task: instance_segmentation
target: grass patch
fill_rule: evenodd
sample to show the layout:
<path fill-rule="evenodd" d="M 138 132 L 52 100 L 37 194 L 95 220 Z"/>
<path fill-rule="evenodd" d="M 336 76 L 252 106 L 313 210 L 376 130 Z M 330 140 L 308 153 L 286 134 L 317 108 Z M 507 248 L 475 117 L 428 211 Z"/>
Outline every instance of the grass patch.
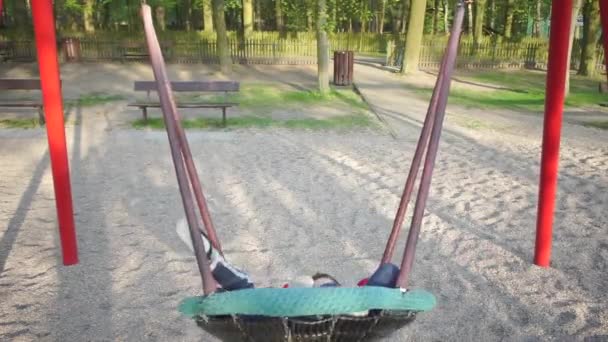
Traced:
<path fill-rule="evenodd" d="M 468 83 L 474 83 L 480 86 L 496 87 L 500 89 L 490 89 L 486 91 L 481 91 L 457 89 L 451 89 L 450 98 L 451 103 L 473 108 L 501 108 L 531 111 L 542 111 L 544 107 L 546 74 L 541 72 L 527 71 L 506 72 L 496 71 L 486 72 L 467 72 L 455 78 Z M 570 83 L 570 93 L 565 102 L 567 107 L 577 107 L 594 106 L 601 102 L 606 101 L 607 95 L 598 93 L 597 88 L 598 80 L 572 75 Z M 433 89 L 408 85 L 410 89 L 422 96 L 429 97 Z"/>
<path fill-rule="evenodd" d="M 294 129 L 309 129 L 313 130 L 328 129 L 344 129 L 374 126 L 374 120 L 364 112 L 369 109 L 367 105 L 352 89 L 332 89 L 328 94 L 323 95 L 317 91 L 305 90 L 290 90 L 266 84 L 242 84 L 240 92 L 226 95 L 193 94 L 179 96 L 180 100 L 196 103 L 237 102 L 240 108 L 245 110 L 251 115 L 228 118 L 226 127 L 233 128 L 252 128 L 278 127 Z M 278 109 L 288 111 L 295 109 L 300 110 L 318 105 L 329 105 L 343 107 L 351 114 L 342 116 L 334 116 L 323 119 L 310 118 L 274 119 L 268 114 Z M 199 129 L 216 128 L 223 128 L 221 118 L 197 118 L 182 121 L 184 128 L 195 128 Z M 161 118 L 145 120 L 140 119 L 132 123 L 133 128 L 141 128 L 164 129 L 164 122 Z"/>
<path fill-rule="evenodd" d="M 601 129 L 608 130 L 608 120 L 604 121 L 592 121 L 583 123 L 584 126 L 597 128 Z"/>
<path fill-rule="evenodd" d="M 278 127 L 294 129 L 308 129 L 312 130 L 335 129 L 347 129 L 373 126 L 373 121 L 369 116 L 361 114 L 355 114 L 353 115 L 332 117 L 327 119 L 320 119 L 308 118 L 302 119 L 280 120 L 265 117 L 249 116 L 228 118 L 226 127 L 231 128 L 257 128 Z M 198 119 L 183 120 L 182 124 L 184 128 L 191 129 L 223 128 L 221 119 L 217 118 L 196 118 Z M 154 129 L 164 129 L 164 122 L 162 118 L 153 118 L 146 121 L 142 119 L 136 120 L 132 123 L 132 127 L 140 129 L 146 127 Z"/>
<path fill-rule="evenodd" d="M 82 95 L 77 99 L 69 100 L 65 102 L 70 105 L 78 105 L 82 107 L 94 106 L 106 103 L 124 100 L 125 98 L 124 96 L 116 94 L 109 94 L 101 92 L 96 92 Z"/>
<path fill-rule="evenodd" d="M 38 118 L 25 118 L 23 119 L 0 119 L 0 127 L 5 128 L 13 128 L 28 129 L 40 127 L 39 121 Z"/>
<path fill-rule="evenodd" d="M 481 121 L 476 119 L 472 119 L 458 118 L 456 121 L 455 119 L 456 123 L 457 123 L 466 128 L 476 130 L 489 128 L 490 127 Z"/>
<path fill-rule="evenodd" d="M 259 112 L 271 110 L 278 108 L 284 108 L 288 105 L 292 106 L 301 105 L 328 104 L 341 104 L 360 109 L 368 109 L 367 105 L 362 101 L 358 95 L 349 89 L 332 89 L 329 94 L 323 95 L 317 91 L 305 90 L 286 90 L 273 86 L 265 84 L 243 84 L 239 92 L 227 96 L 217 95 L 195 95 L 179 97 L 188 101 L 197 102 L 215 103 L 224 102 L 237 102 L 241 108 Z"/>

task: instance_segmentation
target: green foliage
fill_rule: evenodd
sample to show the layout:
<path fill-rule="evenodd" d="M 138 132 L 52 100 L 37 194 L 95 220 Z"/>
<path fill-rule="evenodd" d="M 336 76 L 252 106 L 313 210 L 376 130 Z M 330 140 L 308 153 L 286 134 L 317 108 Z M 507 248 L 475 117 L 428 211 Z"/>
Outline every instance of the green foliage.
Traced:
<path fill-rule="evenodd" d="M 63 8 L 68 12 L 72 12 L 74 13 L 82 11 L 82 10 L 84 6 L 81 1 L 75 0 L 65 0 L 63 4 Z"/>
<path fill-rule="evenodd" d="M 96 30 L 139 31 L 141 27 L 139 12 L 141 1 L 137 0 L 55 0 L 54 5 L 60 31 L 77 31 L 83 29 L 85 12 L 92 15 L 90 19 Z M 347 30 L 351 27 L 358 32 L 367 23 L 375 23 L 380 15 L 379 11 L 384 9 L 386 27 L 395 27 L 391 22 L 400 16 L 402 0 L 386 0 L 383 8 L 382 1 L 354 0 L 327 0 L 328 21 L 325 29 L 330 32 Z M 282 13 L 288 30 L 294 32 L 308 31 L 310 22 L 315 28 L 316 0 L 260 0 L 259 9 L 261 13 L 256 13 L 256 26 L 265 29 L 276 29 L 275 1 L 281 1 Z M 543 20 L 549 16 L 550 0 L 494 0 L 494 8 L 486 10 L 487 22 L 493 22 L 493 29 L 500 32 L 504 29 L 504 20 L 507 2 L 514 3 L 514 37 L 524 37 L 535 15 L 537 1 L 543 4 L 541 14 Z M 197 29 L 202 28 L 201 10 L 204 0 L 150 0 L 145 1 L 155 9 L 162 6 L 165 10 L 165 21 L 169 29 L 185 30 L 188 23 Z M 28 6 L 23 0 L 5 0 L 5 13 L 3 22 L 7 28 L 23 32 L 31 29 Z M 241 23 L 242 0 L 225 0 L 227 27 L 231 29 L 239 28 Z M 433 0 L 428 0 L 424 32 L 429 32 L 433 13 L 443 16 L 443 7 L 433 9 Z M 447 0 L 451 18 L 455 3 L 455 0 Z M 438 31 L 442 32 L 443 20 L 438 20 Z"/>

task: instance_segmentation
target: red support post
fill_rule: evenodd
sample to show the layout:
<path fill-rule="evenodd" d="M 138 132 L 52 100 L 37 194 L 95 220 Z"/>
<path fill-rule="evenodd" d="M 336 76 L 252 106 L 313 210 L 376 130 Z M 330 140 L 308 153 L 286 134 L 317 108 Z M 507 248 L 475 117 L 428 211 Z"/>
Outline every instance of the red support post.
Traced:
<path fill-rule="evenodd" d="M 608 77 L 608 0 L 599 0 L 602 29 L 603 34 L 604 58 L 606 66 L 607 76 Z"/>
<path fill-rule="evenodd" d="M 49 149 L 55 194 L 56 205 L 58 217 L 60 238 L 64 265 L 72 265 L 78 263 L 78 255 L 73 212 L 69 168 L 64 123 L 61 87 L 60 83 L 53 9 L 51 0 L 32 0 L 31 3 L 39 70 Z"/>
<path fill-rule="evenodd" d="M 546 91 L 544 123 L 539 191 L 539 196 L 535 251 L 534 264 L 547 268 L 550 264 L 552 241 L 552 228 L 557 187 L 560 139 L 565 92 L 565 82 L 566 74 L 569 70 L 568 63 L 569 37 L 572 14 L 573 0 L 553 0 L 552 4 L 551 25 Z"/>

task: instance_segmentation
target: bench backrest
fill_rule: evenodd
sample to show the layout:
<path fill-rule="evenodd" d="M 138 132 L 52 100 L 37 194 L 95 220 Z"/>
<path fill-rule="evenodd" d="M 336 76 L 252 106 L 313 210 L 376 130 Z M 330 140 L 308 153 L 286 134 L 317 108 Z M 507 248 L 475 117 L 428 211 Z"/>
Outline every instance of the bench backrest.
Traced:
<path fill-rule="evenodd" d="M 41 90 L 40 79 L 0 79 L 0 90 Z M 61 85 L 61 80 L 60 83 Z"/>
<path fill-rule="evenodd" d="M 171 83 L 172 90 L 176 92 L 238 92 L 240 88 L 239 82 L 233 81 L 177 81 Z M 134 81 L 134 91 L 157 91 L 157 86 L 155 81 Z"/>
<path fill-rule="evenodd" d="M 0 79 L 0 90 L 40 90 L 41 88 L 39 79 Z"/>

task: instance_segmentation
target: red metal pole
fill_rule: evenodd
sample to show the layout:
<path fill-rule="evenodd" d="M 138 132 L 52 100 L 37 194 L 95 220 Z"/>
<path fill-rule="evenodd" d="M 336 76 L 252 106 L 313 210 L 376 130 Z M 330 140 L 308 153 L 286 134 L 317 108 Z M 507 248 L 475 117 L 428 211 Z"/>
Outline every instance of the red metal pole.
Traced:
<path fill-rule="evenodd" d="M 568 67 L 569 33 L 571 23 L 573 0 L 553 0 L 552 5 L 551 26 L 546 91 L 544 125 L 542 149 L 537 225 L 534 264 L 543 267 L 548 267 L 550 263 L 552 240 L 552 228 L 557 185 L 560 139 L 565 92 L 565 80 Z"/>
<path fill-rule="evenodd" d="M 32 0 L 31 2 L 41 86 L 45 116 L 55 195 L 63 260 L 64 265 L 72 265 L 78 263 L 78 256 L 72 202 L 69 169 L 64 124 L 62 100 L 57 53 L 53 11 L 51 0 Z"/>
<path fill-rule="evenodd" d="M 608 0 L 599 0 L 600 8 L 600 12 L 602 27 L 603 36 L 604 54 L 604 58 L 606 66 L 607 76 L 608 78 Z"/>

